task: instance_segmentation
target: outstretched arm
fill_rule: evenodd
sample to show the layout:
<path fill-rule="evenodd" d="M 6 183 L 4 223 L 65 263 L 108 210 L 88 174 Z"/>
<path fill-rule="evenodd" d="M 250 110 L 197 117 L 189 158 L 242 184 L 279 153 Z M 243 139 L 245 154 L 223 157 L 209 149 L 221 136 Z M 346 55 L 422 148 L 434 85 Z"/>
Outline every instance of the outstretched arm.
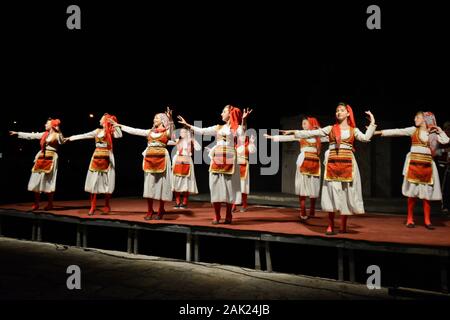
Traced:
<path fill-rule="evenodd" d="M 10 135 L 16 135 L 21 139 L 33 140 L 37 139 L 41 139 L 44 134 L 44 132 L 36 133 L 32 132 L 34 133 L 18 132 L 10 131 Z"/>
<path fill-rule="evenodd" d="M 309 138 L 318 137 L 323 138 L 321 137 L 326 137 L 328 136 L 330 132 L 332 127 L 330 126 L 328 126 L 326 127 L 314 130 L 296 130 L 294 136 L 299 139 Z"/>
<path fill-rule="evenodd" d="M 270 139 L 276 142 L 288 142 L 297 141 L 300 139 L 298 138 L 297 138 L 293 135 L 277 135 L 271 136 L 273 135 L 264 134 L 264 137 L 268 139 Z"/>
<path fill-rule="evenodd" d="M 95 130 L 92 131 L 87 133 L 76 135 L 71 136 L 66 139 L 69 141 L 74 141 L 88 139 L 92 139 L 96 137 L 97 131 Z"/>
<path fill-rule="evenodd" d="M 182 116 L 178 116 L 177 118 L 178 118 L 180 124 L 190 129 L 196 133 L 199 134 L 204 135 L 208 135 L 215 136 L 218 128 L 218 125 L 204 128 L 197 127 L 192 125 L 188 123 L 187 122 Z"/>
<path fill-rule="evenodd" d="M 395 129 L 390 129 L 378 131 L 375 134 L 381 135 L 383 137 L 397 137 L 408 136 L 412 136 L 414 132 L 415 132 L 417 128 L 415 127 L 407 127 L 409 128 Z"/>

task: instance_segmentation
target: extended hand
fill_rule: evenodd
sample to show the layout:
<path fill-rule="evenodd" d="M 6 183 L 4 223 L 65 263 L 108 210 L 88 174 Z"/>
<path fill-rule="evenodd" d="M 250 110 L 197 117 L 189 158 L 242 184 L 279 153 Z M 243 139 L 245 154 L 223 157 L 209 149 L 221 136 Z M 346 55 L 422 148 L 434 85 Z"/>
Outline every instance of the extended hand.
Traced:
<path fill-rule="evenodd" d="M 375 124 L 375 120 L 374 115 L 369 111 L 364 112 L 369 116 L 369 119 L 371 124 Z"/>
<path fill-rule="evenodd" d="M 173 110 L 172 111 L 168 105 L 166 111 L 167 112 L 165 112 L 169 119 L 170 120 L 172 120 Z"/>
<path fill-rule="evenodd" d="M 177 118 L 179 120 L 178 122 L 182 125 L 189 127 L 190 127 L 190 126 L 183 117 L 179 115 Z"/>
<path fill-rule="evenodd" d="M 244 108 L 243 111 L 243 113 L 242 118 L 245 119 L 253 112 L 253 109 L 248 108 Z"/>

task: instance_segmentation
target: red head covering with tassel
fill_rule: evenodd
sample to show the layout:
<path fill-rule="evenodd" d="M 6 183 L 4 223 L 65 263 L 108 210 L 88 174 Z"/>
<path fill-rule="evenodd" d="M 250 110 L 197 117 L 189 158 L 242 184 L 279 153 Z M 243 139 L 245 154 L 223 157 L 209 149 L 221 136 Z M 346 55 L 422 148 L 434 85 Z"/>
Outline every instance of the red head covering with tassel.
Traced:
<path fill-rule="evenodd" d="M 61 123 L 62 122 L 58 119 L 51 119 L 51 118 L 47 121 L 50 121 L 50 126 L 51 126 L 44 134 L 41 138 L 40 142 L 41 150 L 44 151 L 45 149 L 46 144 L 46 140 L 49 135 L 51 129 L 58 132 L 59 131 L 59 127 Z"/>
<path fill-rule="evenodd" d="M 228 107 L 230 116 L 230 127 L 234 135 L 235 133 L 236 135 L 236 131 L 239 126 L 242 122 L 242 111 L 238 108 L 230 105 L 226 106 Z"/>
<path fill-rule="evenodd" d="M 336 139 L 336 149 L 340 149 L 339 148 L 341 141 L 341 131 L 338 119 L 336 119 L 336 124 L 334 125 L 333 126 L 332 130 L 334 135 Z M 350 116 L 347 117 L 347 121 L 348 125 L 352 128 L 355 128 L 356 126 L 354 118 L 354 116 L 352 108 L 348 105 L 348 104 L 344 106 L 339 104 L 338 108 L 342 106 L 345 107 Z"/>
<path fill-rule="evenodd" d="M 104 128 L 105 135 L 105 139 L 107 143 L 107 146 L 108 150 L 112 150 L 113 146 L 113 142 L 114 126 L 107 120 L 111 119 L 115 122 L 117 123 L 118 121 L 116 116 L 105 113 L 103 117 L 103 122 L 102 124 Z"/>
<path fill-rule="evenodd" d="M 308 130 L 315 130 L 320 128 L 320 124 L 316 118 L 314 117 L 307 117 L 308 123 L 309 121 L 309 126 Z M 321 150 L 321 141 L 319 137 L 317 137 L 316 140 L 316 145 L 317 153 L 320 154 Z"/>

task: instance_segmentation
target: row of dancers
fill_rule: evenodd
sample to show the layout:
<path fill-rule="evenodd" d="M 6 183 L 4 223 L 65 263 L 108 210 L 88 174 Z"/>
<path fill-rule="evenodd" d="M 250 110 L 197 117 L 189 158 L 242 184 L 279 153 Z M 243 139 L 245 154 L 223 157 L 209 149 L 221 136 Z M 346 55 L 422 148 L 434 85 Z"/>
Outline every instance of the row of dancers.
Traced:
<path fill-rule="evenodd" d="M 119 123 L 115 116 L 106 114 L 100 120 L 101 128 L 88 133 L 64 138 L 59 129 L 60 121 L 50 119 L 46 124 L 46 131 L 41 133 L 10 132 L 23 139 L 41 139 L 41 149 L 36 156 L 27 190 L 35 192 L 34 210 L 39 208 L 39 196 L 42 191 L 48 194 L 49 202 L 46 209 L 51 209 L 57 174 L 57 148 L 60 144 L 83 139 L 95 139 L 96 147 L 90 163 L 84 189 L 91 194 L 90 216 L 96 211 L 96 194 L 105 194 L 105 214 L 111 210 L 109 201 L 114 190 L 115 168 L 113 149 L 113 140 L 122 137 L 122 132 L 144 137 L 149 141 L 143 154 L 144 190 L 143 197 L 147 198 L 148 210 L 145 219 L 162 219 L 165 213 L 164 204 L 175 196 L 177 209 L 186 207 L 189 195 L 197 192 L 192 154 L 192 150 L 198 150 L 202 147 L 192 138 L 192 133 L 216 137 L 216 145 L 210 150 L 209 187 L 214 213 L 213 224 L 221 223 L 221 206 L 225 203 L 226 211 L 224 224 L 231 224 L 236 204 L 242 204 L 242 211 L 246 210 L 249 191 L 249 154 L 257 151 L 253 138 L 246 137 L 247 118 L 253 111 L 228 105 L 222 110 L 221 116 L 223 124 L 202 128 L 191 125 L 182 116 L 178 116 L 178 121 L 183 127 L 177 140 L 174 134 L 175 127 L 171 110 L 155 115 L 152 128 L 146 130 L 133 128 Z M 355 156 L 354 140 L 369 143 L 374 136 L 388 137 L 406 136 L 411 138 L 411 149 L 406 158 L 403 174 L 402 194 L 408 198 L 407 228 L 415 227 L 413 212 L 417 199 L 422 199 L 424 206 L 424 223 L 427 229 L 434 230 L 430 217 L 430 201 L 442 199 L 438 173 L 433 158 L 438 144 L 449 144 L 449 138 L 443 130 L 437 126 L 435 116 L 430 112 L 418 112 L 414 119 L 414 127 L 376 131 L 375 116 L 369 111 L 365 111 L 370 121 L 364 132 L 357 128 L 352 109 L 347 103 L 339 103 L 335 112 L 336 123 L 322 128 L 315 117 L 302 118 L 302 130 L 281 130 L 282 135 L 265 137 L 280 142 L 299 141 L 300 152 L 296 163 L 295 192 L 300 198 L 300 219 L 305 220 L 315 215 L 315 204 L 322 188 L 321 203 L 322 211 L 328 212 L 328 224 L 325 234 L 336 235 L 335 214 L 340 214 L 340 233 L 347 232 L 347 216 L 365 213 L 363 200 L 361 179 Z M 323 143 L 329 143 L 325 155 L 323 180 L 321 184 L 321 167 L 320 156 Z M 171 162 L 167 149 L 171 145 L 176 146 L 177 152 Z M 160 200 L 157 213 L 153 209 L 153 200 Z M 310 198 L 310 210 L 308 216 L 305 204 L 306 198 Z"/>

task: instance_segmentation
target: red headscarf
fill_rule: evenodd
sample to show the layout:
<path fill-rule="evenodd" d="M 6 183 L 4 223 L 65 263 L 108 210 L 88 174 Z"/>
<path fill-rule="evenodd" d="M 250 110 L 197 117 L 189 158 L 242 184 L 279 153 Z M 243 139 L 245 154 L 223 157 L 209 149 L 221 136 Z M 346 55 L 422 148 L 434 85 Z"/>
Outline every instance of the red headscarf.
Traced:
<path fill-rule="evenodd" d="M 320 128 L 320 124 L 316 118 L 314 117 L 307 117 L 308 123 L 309 121 L 309 126 L 308 130 L 315 130 Z M 316 140 L 316 145 L 317 153 L 320 154 L 321 150 L 321 141 L 319 137 L 317 137 Z"/>
<path fill-rule="evenodd" d="M 51 118 L 47 121 L 50 121 L 51 127 L 51 128 L 47 130 L 41 138 L 40 142 L 41 150 L 44 151 L 45 149 L 46 144 L 46 140 L 49 135 L 51 129 L 56 130 L 54 131 L 59 131 L 59 127 L 61 122 L 59 119 L 51 119 Z"/>
<path fill-rule="evenodd" d="M 228 105 L 230 117 L 230 127 L 232 130 L 233 134 L 235 134 L 237 129 L 242 122 L 242 112 L 239 108 L 229 105 Z"/>
<path fill-rule="evenodd" d="M 107 120 L 111 119 L 115 122 L 119 122 L 118 121 L 116 116 L 105 113 L 104 115 L 104 119 L 103 123 L 105 135 L 105 139 L 107 143 L 107 146 L 108 150 L 112 150 L 113 146 L 113 142 L 114 126 Z"/>
<path fill-rule="evenodd" d="M 334 124 L 332 130 L 336 139 L 336 149 L 340 149 L 339 148 L 341 141 L 341 130 L 337 118 L 335 126 Z M 347 104 L 345 107 L 349 114 L 348 118 L 347 119 L 348 125 L 353 128 L 357 127 L 356 126 L 354 118 L 354 116 L 352 108 Z"/>

